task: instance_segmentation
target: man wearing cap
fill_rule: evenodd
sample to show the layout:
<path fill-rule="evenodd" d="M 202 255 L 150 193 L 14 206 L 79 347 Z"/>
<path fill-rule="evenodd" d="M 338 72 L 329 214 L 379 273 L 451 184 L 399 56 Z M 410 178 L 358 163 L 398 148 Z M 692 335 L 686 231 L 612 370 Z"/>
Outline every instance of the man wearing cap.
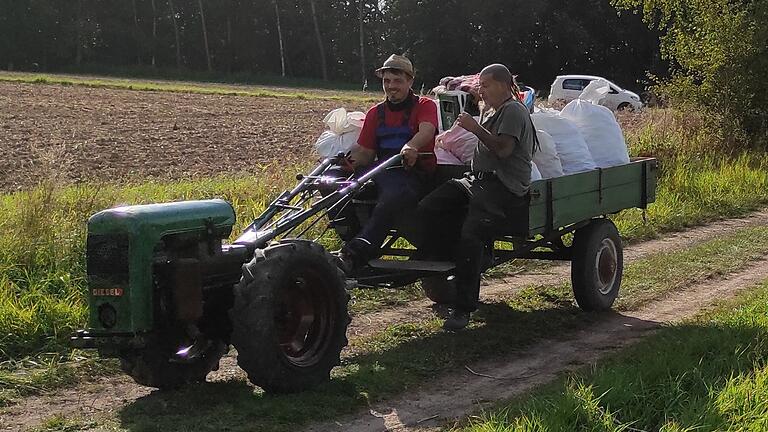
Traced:
<path fill-rule="evenodd" d="M 481 70 L 479 93 L 487 108 L 492 108 L 492 114 L 483 116 L 481 125 L 466 113 L 461 113 L 456 122 L 459 126 L 476 135 L 480 140 L 473 156 L 471 176 L 447 182 L 425 197 L 418 206 L 424 237 L 419 249 L 419 255 L 431 259 L 455 261 L 455 281 L 458 294 L 455 308 L 442 327 L 453 332 L 467 326 L 471 312 L 476 310 L 479 297 L 480 278 L 494 240 L 498 236 L 527 232 L 528 218 L 528 191 L 530 183 L 532 154 L 536 140 L 535 131 L 527 108 L 513 95 L 514 79 L 507 68 L 500 64 L 492 64 Z"/>
<path fill-rule="evenodd" d="M 378 192 L 377 203 L 370 218 L 357 235 L 343 246 L 340 257 L 347 271 L 358 268 L 376 255 L 388 232 L 395 224 L 397 216 L 410 209 L 415 209 L 419 201 L 428 191 L 431 176 L 436 166 L 434 145 L 437 128 L 437 108 L 432 100 L 413 94 L 414 70 L 411 61 L 404 56 L 392 54 L 376 72 L 382 80 L 386 100 L 368 109 L 357 144 L 352 148 L 350 158 L 356 171 L 399 154 L 403 156 L 403 168 L 387 170 L 374 179 Z"/>

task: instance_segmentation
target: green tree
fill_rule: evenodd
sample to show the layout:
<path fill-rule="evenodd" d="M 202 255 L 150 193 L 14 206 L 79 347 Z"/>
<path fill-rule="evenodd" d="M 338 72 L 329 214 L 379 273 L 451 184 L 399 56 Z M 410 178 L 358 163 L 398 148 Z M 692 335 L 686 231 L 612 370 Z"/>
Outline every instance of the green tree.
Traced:
<path fill-rule="evenodd" d="M 707 108 L 721 120 L 721 125 L 726 127 L 728 132 L 745 131 L 749 137 L 759 139 L 763 145 L 767 144 L 768 120 L 768 1 L 759 0 L 726 1 L 720 0 L 613 0 L 618 8 L 641 10 L 647 23 L 661 31 L 661 54 L 672 62 L 671 76 L 667 79 L 658 80 L 658 90 L 672 100 Z"/>

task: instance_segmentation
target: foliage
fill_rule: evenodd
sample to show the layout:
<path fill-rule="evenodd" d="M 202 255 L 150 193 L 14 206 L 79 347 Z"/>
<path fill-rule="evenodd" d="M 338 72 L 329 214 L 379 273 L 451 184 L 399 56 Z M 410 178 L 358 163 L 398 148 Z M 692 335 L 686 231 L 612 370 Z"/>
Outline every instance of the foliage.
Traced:
<path fill-rule="evenodd" d="M 662 75 L 666 66 L 659 60 L 657 35 L 647 30 L 639 17 L 629 13 L 619 15 L 607 0 L 575 2 L 516 0 L 485 0 L 481 2 L 388 0 L 333 0 L 316 2 L 318 26 L 330 80 L 361 83 L 364 77 L 372 89 L 379 86 L 372 70 L 392 52 L 407 52 L 412 56 L 419 74 L 416 86 L 432 87 L 443 75 L 471 73 L 492 62 L 505 62 L 529 84 L 546 91 L 557 73 L 591 73 L 608 75 L 622 85 L 638 89 L 647 69 Z M 133 75 L 177 69 L 174 20 L 178 28 L 181 71 L 205 71 L 207 67 L 199 4 L 196 0 L 172 0 L 174 15 L 169 0 L 74 0 L 66 2 L 51 0 L 0 0 L 0 67 L 37 72 L 64 71 L 124 70 Z M 280 75 L 281 69 L 277 14 L 284 43 L 286 74 L 291 77 L 322 77 L 321 62 L 309 0 L 227 0 L 220 2 L 202 0 L 214 74 Z M 360 6 L 362 6 L 362 33 L 360 23 Z"/>
<path fill-rule="evenodd" d="M 661 31 L 661 53 L 672 62 L 671 76 L 665 80 L 659 80 L 661 92 L 674 100 L 709 109 L 718 121 L 734 135 L 744 131 L 749 137 L 761 139 L 766 145 L 765 134 L 768 129 L 768 2 L 761 0 L 733 1 L 702 0 L 613 0 L 617 7 L 628 9 L 641 9 L 647 22 Z"/>

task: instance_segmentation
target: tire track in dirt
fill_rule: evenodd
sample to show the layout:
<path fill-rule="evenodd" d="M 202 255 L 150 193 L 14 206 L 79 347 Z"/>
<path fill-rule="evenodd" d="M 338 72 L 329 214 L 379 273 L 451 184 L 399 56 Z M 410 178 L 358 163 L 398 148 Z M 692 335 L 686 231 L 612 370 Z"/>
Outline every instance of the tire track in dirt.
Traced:
<path fill-rule="evenodd" d="M 422 430 L 430 426 L 462 418 L 500 401 L 510 399 L 556 379 L 562 372 L 574 370 L 593 363 L 609 353 L 632 344 L 664 324 L 683 320 L 712 305 L 714 299 L 728 299 L 768 279 L 768 261 L 765 257 L 734 275 L 691 286 L 634 311 L 620 313 L 607 313 L 604 319 L 585 329 L 575 332 L 562 341 L 544 341 L 504 359 L 468 365 L 469 370 L 462 370 L 447 374 L 421 391 L 401 396 L 391 401 L 376 404 L 367 411 L 354 418 L 308 427 L 306 431 L 345 431 L 366 432 Z"/>
<path fill-rule="evenodd" d="M 137 385 L 126 375 L 103 378 L 72 388 L 58 390 L 52 394 L 21 399 L 18 404 L 0 410 L 0 430 L 22 430 L 35 427 L 53 415 L 90 417 L 108 415 L 118 410 L 122 406 L 151 393 L 153 389 Z M 663 238 L 630 245 L 624 250 L 625 262 L 636 260 L 656 252 L 686 248 L 716 236 L 728 233 L 744 227 L 768 224 L 768 210 L 763 210 L 742 218 L 728 219 L 670 234 Z M 404 322 L 413 322 L 435 317 L 435 312 L 429 307 L 433 304 L 428 300 L 418 300 L 402 307 L 354 316 L 348 332 L 352 345 L 356 339 L 372 335 L 393 324 Z M 570 276 L 570 263 L 560 263 L 534 274 L 526 273 L 494 279 L 482 287 L 481 294 L 483 300 L 487 301 L 510 295 L 529 284 L 552 284 L 567 281 Z M 236 354 L 232 351 L 221 360 L 220 369 L 208 375 L 208 381 L 246 380 L 245 373 L 237 367 Z"/>

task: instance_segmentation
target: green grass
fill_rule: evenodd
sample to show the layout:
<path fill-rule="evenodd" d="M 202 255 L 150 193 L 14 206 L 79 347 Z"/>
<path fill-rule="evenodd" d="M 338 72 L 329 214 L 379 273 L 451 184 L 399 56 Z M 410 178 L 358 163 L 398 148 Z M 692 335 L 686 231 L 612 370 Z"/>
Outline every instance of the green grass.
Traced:
<path fill-rule="evenodd" d="M 368 93 L 346 90 L 330 91 L 307 90 L 296 88 L 283 88 L 264 86 L 250 86 L 213 83 L 180 82 L 174 81 L 157 81 L 100 77 L 85 77 L 64 75 L 17 73 L 7 73 L 0 73 L 0 82 L 9 82 L 33 84 L 51 84 L 142 91 L 153 91 L 233 96 L 264 97 L 310 100 L 343 101 L 372 103 L 381 101 L 381 96 L 377 93 Z"/>
<path fill-rule="evenodd" d="M 755 290 L 714 312 L 703 314 L 687 322 L 662 329 L 655 335 L 599 364 L 595 368 L 571 375 L 532 394 L 520 398 L 505 407 L 487 412 L 472 420 L 461 430 L 467 432 L 506 432 L 580 430 L 615 432 L 634 430 L 677 432 L 688 431 L 768 431 L 768 282 Z"/>
<path fill-rule="evenodd" d="M 343 359 L 342 366 L 334 370 L 332 381 L 314 390 L 296 395 L 274 396 L 264 394 L 237 380 L 196 385 L 174 392 L 153 393 L 122 408 L 116 416 L 122 430 L 140 431 L 161 430 L 260 430 L 283 431 L 294 430 L 306 422 L 333 419 L 340 415 L 355 412 L 370 403 L 384 399 L 409 389 L 415 389 L 447 371 L 456 370 L 471 362 L 510 354 L 544 338 L 557 339 L 586 328 L 601 318 L 601 314 L 585 314 L 576 307 L 566 285 L 554 286 L 531 286 L 507 299 L 482 305 L 468 330 L 453 334 L 440 331 L 440 319 L 403 323 L 391 326 L 373 335 L 352 341 L 354 354 Z M 670 253 L 661 253 L 629 265 L 626 282 L 630 286 L 641 284 L 645 275 L 637 271 L 657 259 L 669 262 L 669 269 L 648 288 L 659 296 L 671 290 L 731 271 L 735 271 L 750 263 L 754 253 L 737 247 L 718 248 L 711 245 L 740 244 L 745 236 L 757 239 L 768 237 L 768 227 L 743 228 L 732 235 L 701 244 L 690 251 L 704 258 L 692 270 L 686 256 Z M 712 259 L 716 255 L 729 255 L 727 260 Z M 630 304 L 638 305 L 651 299 L 646 297 Z M 639 294 L 631 289 L 625 296 L 631 298 Z M 763 245 L 763 253 L 768 252 L 768 243 L 758 242 Z"/>

